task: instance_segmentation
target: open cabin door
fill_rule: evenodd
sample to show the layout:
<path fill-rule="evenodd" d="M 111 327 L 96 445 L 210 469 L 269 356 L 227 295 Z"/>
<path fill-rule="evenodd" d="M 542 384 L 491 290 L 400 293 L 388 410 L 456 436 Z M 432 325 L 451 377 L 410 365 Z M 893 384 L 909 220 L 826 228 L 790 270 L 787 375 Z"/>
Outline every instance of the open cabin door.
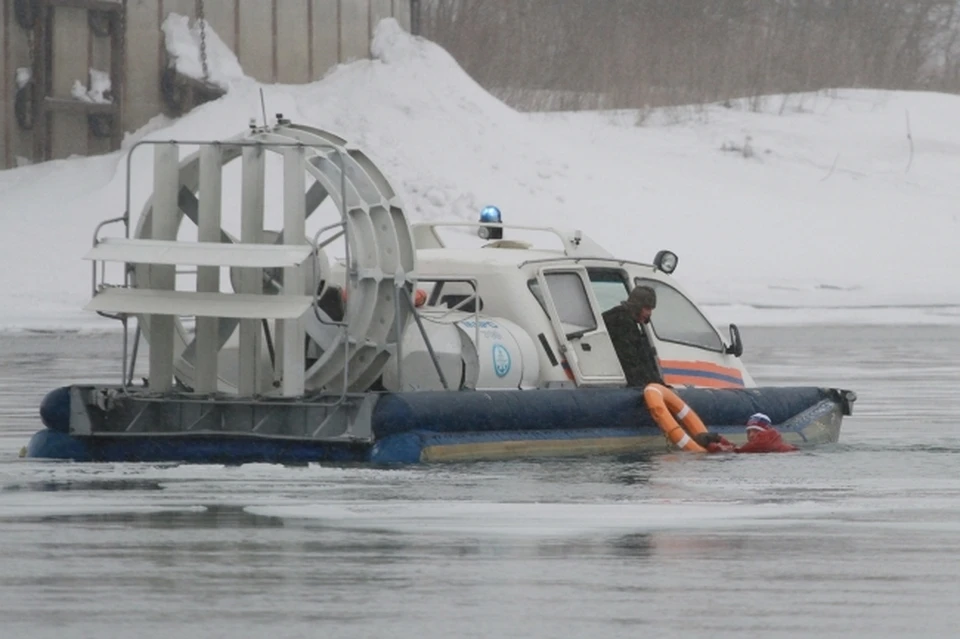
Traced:
<path fill-rule="evenodd" d="M 545 267 L 538 272 L 537 278 L 544 303 L 560 346 L 561 353 L 566 358 L 578 386 L 624 386 L 626 382 L 615 350 L 599 311 L 599 306 L 592 289 L 586 269 L 579 266 Z"/>

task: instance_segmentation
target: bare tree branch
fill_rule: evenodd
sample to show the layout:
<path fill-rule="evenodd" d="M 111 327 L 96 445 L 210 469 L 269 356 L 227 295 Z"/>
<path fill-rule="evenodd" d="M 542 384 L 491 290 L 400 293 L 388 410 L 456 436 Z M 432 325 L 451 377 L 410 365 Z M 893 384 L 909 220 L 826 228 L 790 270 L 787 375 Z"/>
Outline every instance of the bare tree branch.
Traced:
<path fill-rule="evenodd" d="M 702 104 L 750 97 L 758 109 L 768 95 L 850 87 L 893 89 L 931 89 L 960 92 L 960 0 L 662 0 L 422 0 L 422 33 L 446 48 L 472 77 L 516 107 L 525 109 L 621 107 L 648 108 L 660 106 Z"/>

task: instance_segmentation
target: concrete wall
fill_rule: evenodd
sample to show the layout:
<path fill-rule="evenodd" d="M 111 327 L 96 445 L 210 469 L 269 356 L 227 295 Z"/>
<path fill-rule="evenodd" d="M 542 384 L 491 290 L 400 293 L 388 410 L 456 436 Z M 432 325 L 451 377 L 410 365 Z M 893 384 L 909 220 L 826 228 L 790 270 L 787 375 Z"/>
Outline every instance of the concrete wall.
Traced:
<path fill-rule="evenodd" d="M 295 84 L 317 80 L 333 65 L 368 56 L 372 30 L 381 18 L 394 16 L 406 30 L 410 28 L 410 0 L 204 0 L 205 14 L 214 31 L 234 50 L 245 73 L 264 83 Z M 133 131 L 164 110 L 159 79 L 166 62 L 161 24 L 171 11 L 195 18 L 196 0 L 126 0 L 126 92 L 123 116 L 123 130 Z M 31 66 L 27 34 L 14 19 L 13 0 L 3 0 L 2 24 L 0 28 L 0 169 L 15 166 L 19 161 L 35 161 L 33 133 L 21 129 L 15 121 L 13 108 L 16 86 L 16 68 Z M 110 71 L 110 38 L 98 37 L 88 27 L 86 10 L 67 7 L 54 10 L 52 80 L 55 97 L 68 98 L 75 79 L 87 83 L 89 67 Z M 53 159 L 76 154 L 92 155 L 109 151 L 110 141 L 89 134 L 85 115 L 57 112 L 52 116 L 50 147 Z"/>
<path fill-rule="evenodd" d="M 0 149 L 6 150 L 9 146 L 7 124 L 11 107 L 11 91 L 6 80 L 6 61 L 8 56 L 9 40 L 6 27 L 8 14 L 10 9 L 10 3 L 4 1 L 0 16 L 0 42 L 0 78 L 4 78 L 4 84 L 0 89 Z M 0 157 L 0 166 L 3 166 L 3 161 Z"/>
<path fill-rule="evenodd" d="M 4 168 L 15 165 L 17 157 L 28 159 L 32 157 L 32 136 L 18 128 L 14 120 L 14 101 L 16 86 L 16 68 L 28 65 L 29 56 L 27 35 L 16 23 L 14 18 L 13 1 L 3 0 L 3 23 L 0 27 L 0 63 L 0 76 L 2 80 L 0 87 L 0 139 L 0 167 Z"/>

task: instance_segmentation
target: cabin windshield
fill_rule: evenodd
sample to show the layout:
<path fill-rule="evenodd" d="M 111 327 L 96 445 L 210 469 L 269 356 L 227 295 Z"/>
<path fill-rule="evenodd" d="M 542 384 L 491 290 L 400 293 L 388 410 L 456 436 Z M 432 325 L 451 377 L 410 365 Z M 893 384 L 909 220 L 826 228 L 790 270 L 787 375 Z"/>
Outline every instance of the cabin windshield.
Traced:
<path fill-rule="evenodd" d="M 644 285 L 652 287 L 657 292 L 657 305 L 650 322 L 656 337 L 662 341 L 673 342 L 719 352 L 724 352 L 724 345 L 719 335 L 713 326 L 693 303 L 676 289 L 662 281 L 637 277 L 633 280 L 636 286 Z"/>

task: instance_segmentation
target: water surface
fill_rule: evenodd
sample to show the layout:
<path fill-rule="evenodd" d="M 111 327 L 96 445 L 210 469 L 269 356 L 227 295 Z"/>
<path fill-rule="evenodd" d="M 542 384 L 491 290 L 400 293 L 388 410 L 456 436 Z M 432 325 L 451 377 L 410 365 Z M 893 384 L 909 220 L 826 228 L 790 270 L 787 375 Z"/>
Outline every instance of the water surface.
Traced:
<path fill-rule="evenodd" d="M 414 637 L 845 637 L 956 637 L 960 622 L 960 433 L 960 327 L 744 328 L 745 361 L 759 384 L 815 384 L 851 388 L 859 394 L 854 416 L 845 420 L 839 444 L 788 455 L 702 457 L 689 455 L 461 464 L 389 469 L 319 465 L 288 467 L 260 464 L 235 467 L 164 464 L 84 464 L 18 459 L 17 453 L 38 426 L 37 405 L 46 391 L 63 383 L 119 379 L 119 342 L 115 337 L 68 335 L 0 335 L 0 615 L 4 636 L 40 638 L 107 637 Z"/>

